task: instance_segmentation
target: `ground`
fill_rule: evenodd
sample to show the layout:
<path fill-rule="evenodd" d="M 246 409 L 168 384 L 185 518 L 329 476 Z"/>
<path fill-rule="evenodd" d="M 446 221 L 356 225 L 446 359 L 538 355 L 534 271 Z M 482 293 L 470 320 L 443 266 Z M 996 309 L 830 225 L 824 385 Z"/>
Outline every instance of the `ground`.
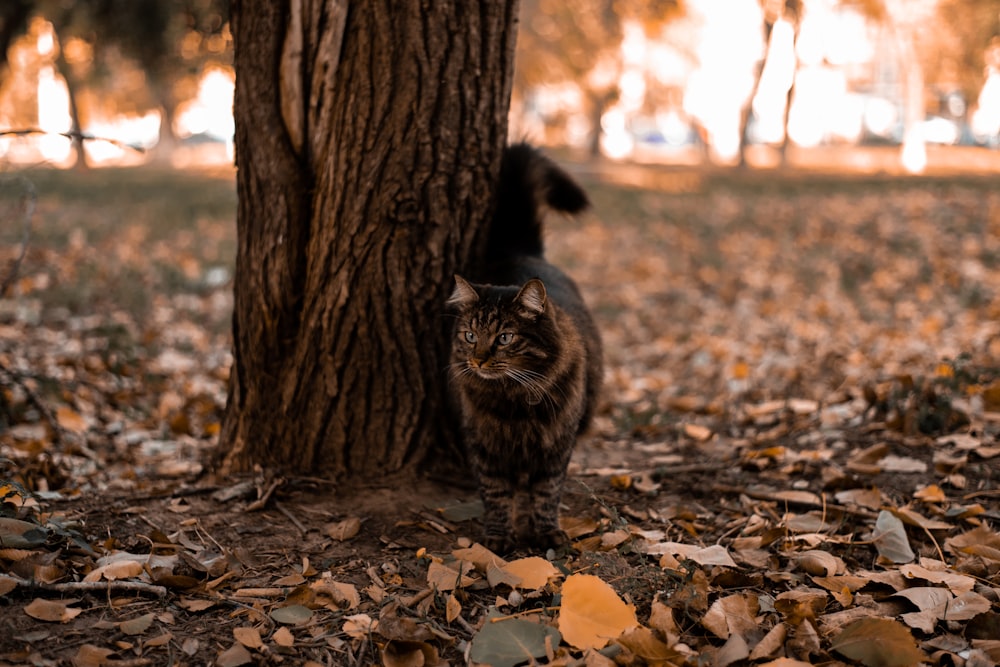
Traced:
<path fill-rule="evenodd" d="M 880 173 L 632 167 L 569 162 L 595 203 L 581 220 L 550 220 L 549 255 L 578 280 L 601 325 L 607 359 L 605 400 L 594 427 L 577 448 L 561 514 L 577 548 L 567 553 L 488 555 L 474 546 L 481 527 L 473 488 L 433 477 L 371 485 L 306 477 L 213 480 L 206 471 L 224 404 L 235 231 L 234 174 L 139 169 L 78 174 L 34 169 L 0 181 L 3 211 L 0 324 L 0 664 L 441 664 L 542 662 L 569 664 L 991 664 L 1000 660 L 1000 489 L 1000 364 L 1000 199 L 994 173 L 950 172 L 917 177 Z M 38 202 L 32 217 L 24 214 L 32 189 Z"/>

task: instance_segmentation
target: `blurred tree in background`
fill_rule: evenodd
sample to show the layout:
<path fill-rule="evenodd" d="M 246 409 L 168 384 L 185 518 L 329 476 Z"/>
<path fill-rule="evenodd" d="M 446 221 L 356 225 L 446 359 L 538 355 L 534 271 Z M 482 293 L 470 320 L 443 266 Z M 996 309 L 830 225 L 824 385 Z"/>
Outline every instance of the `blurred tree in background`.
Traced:
<path fill-rule="evenodd" d="M 734 155 L 687 101 L 697 76 L 702 106 L 739 107 L 739 118 L 727 121 L 727 129 L 739 122 L 736 160 L 746 164 L 749 143 L 767 141 L 776 147 L 783 163 L 789 143 L 788 120 L 796 92 L 795 76 L 784 94 L 784 137 L 773 131 L 765 141 L 756 133 L 754 97 L 772 54 L 767 48 L 777 24 L 784 21 L 782 36 L 794 32 L 792 54 L 804 17 L 856 12 L 863 17 L 875 46 L 879 81 L 868 80 L 847 92 L 877 96 L 898 107 L 903 129 L 895 128 L 890 141 L 901 141 L 917 163 L 927 160 L 919 130 L 929 114 L 944 117 L 970 135 L 968 118 L 984 85 L 985 50 L 1000 37 L 1000 0 L 521 0 L 513 105 L 515 134 L 542 143 L 586 145 L 592 155 L 608 149 L 611 132 L 634 139 L 660 131 L 665 113 L 675 114 L 705 155 Z M 162 120 L 155 156 L 168 158 L 176 141 L 173 131 L 179 104 L 194 97 L 201 75 L 213 64 L 230 68 L 232 45 L 226 0 L 1 0 L 0 5 L 0 83 L 4 83 L 7 47 L 32 30 L 33 21 L 44 19 L 58 37 L 49 60 L 67 86 L 74 129 L 91 125 L 93 120 L 157 110 Z M 762 38 L 763 49 L 737 47 L 740 36 L 707 49 L 704 42 L 707 10 L 730 21 L 732 32 Z M 637 31 L 646 35 L 644 63 L 630 62 L 629 44 Z M 719 81 L 719 74 L 739 74 L 745 68 L 754 81 L 752 88 Z M 23 112 L 5 114 L 4 122 L 20 127 L 30 105 L 22 101 Z M 665 59 L 684 61 L 666 76 L 661 65 Z M 626 84 L 643 78 L 637 103 Z M 729 60 L 711 70 L 705 64 L 723 54 Z M 813 103 L 815 114 L 831 109 Z M 836 68 L 837 64 L 824 61 L 818 67 Z"/>
<path fill-rule="evenodd" d="M 683 14 L 683 0 L 523 0 L 521 4 L 514 86 L 515 93 L 524 99 L 532 88 L 549 83 L 571 82 L 581 88 L 585 113 L 590 122 L 589 150 L 592 155 L 600 154 L 601 120 L 608 106 L 617 99 L 622 68 L 621 48 L 624 25 L 629 20 L 638 22 L 651 34 L 656 32 L 667 22 Z"/>
<path fill-rule="evenodd" d="M 175 143 L 173 124 L 178 104 L 191 96 L 205 67 L 211 64 L 229 65 L 231 61 L 231 37 L 228 31 L 228 0 L 90 0 L 83 2 L 68 0 L 5 0 L 0 18 L 0 42 L 5 58 L 12 39 L 28 30 L 33 17 L 49 21 L 56 36 L 55 62 L 68 89 L 70 113 L 73 121 L 72 134 L 77 135 L 77 165 L 85 165 L 85 154 L 80 148 L 79 136 L 86 119 L 86 111 L 104 107 L 112 114 L 154 109 L 160 112 L 160 138 L 156 150 L 156 156 L 167 159 Z M 85 95 L 89 104 L 80 104 Z"/>

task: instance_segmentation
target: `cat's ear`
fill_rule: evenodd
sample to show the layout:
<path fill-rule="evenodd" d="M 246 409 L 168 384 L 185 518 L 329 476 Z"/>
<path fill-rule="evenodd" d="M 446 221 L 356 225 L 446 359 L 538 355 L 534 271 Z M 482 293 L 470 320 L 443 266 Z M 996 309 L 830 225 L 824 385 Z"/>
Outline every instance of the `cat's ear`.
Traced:
<path fill-rule="evenodd" d="M 451 307 L 468 307 L 475 303 L 479 300 L 479 296 L 476 290 L 470 283 L 456 273 L 455 278 L 455 287 L 446 304 Z"/>
<path fill-rule="evenodd" d="M 529 316 L 536 317 L 544 312 L 546 303 L 547 296 L 544 284 L 538 279 L 533 279 L 525 283 L 515 298 L 515 301 L 521 305 Z"/>

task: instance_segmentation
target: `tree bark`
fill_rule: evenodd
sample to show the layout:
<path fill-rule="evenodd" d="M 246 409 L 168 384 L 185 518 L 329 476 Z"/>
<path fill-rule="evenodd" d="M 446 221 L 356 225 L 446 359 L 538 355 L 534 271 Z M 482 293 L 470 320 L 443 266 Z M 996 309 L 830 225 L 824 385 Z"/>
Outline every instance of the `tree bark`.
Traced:
<path fill-rule="evenodd" d="M 235 0 L 231 8 L 234 39 L 238 249 L 235 279 L 234 360 L 220 442 L 220 472 L 243 471 L 256 464 L 302 473 L 383 478 L 391 472 L 411 470 L 454 439 L 446 408 L 445 380 L 449 337 L 443 304 L 453 285 L 452 274 L 466 270 L 480 256 L 506 132 L 516 30 L 517 0 L 480 3 L 367 0 Z"/>

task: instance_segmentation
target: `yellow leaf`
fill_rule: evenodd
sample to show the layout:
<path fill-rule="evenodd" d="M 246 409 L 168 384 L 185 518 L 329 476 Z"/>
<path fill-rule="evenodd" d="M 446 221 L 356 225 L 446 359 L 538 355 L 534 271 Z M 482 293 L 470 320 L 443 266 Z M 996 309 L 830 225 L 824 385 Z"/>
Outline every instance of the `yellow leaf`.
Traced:
<path fill-rule="evenodd" d="M 562 603 L 558 624 L 564 640 L 574 647 L 600 649 L 626 631 L 638 626 L 635 608 L 625 603 L 609 585 L 596 576 L 585 574 L 575 574 L 568 577 L 562 587 Z"/>
<path fill-rule="evenodd" d="M 559 570 L 548 561 L 543 558 L 535 556 L 511 561 L 501 568 L 506 572 L 516 577 L 521 582 L 516 586 L 523 589 L 534 590 L 542 588 L 551 578 L 559 576 Z"/>

